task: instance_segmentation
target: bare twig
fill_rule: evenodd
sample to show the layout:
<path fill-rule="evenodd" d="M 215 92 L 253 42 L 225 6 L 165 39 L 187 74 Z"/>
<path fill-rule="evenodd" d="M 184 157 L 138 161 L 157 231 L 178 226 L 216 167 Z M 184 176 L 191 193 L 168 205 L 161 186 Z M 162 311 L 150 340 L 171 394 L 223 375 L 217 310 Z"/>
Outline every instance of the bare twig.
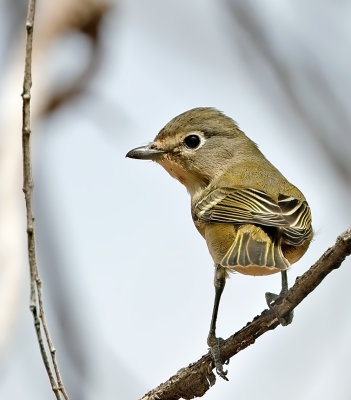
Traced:
<path fill-rule="evenodd" d="M 22 121 L 23 172 L 23 190 L 25 197 L 27 216 L 27 229 L 28 253 L 30 272 L 30 309 L 32 313 L 36 332 L 41 354 L 50 382 L 53 391 L 58 400 L 62 398 L 68 400 L 69 398 L 64 387 L 56 359 L 56 352 L 50 335 L 45 317 L 41 283 L 37 268 L 35 247 L 34 220 L 32 209 L 32 197 L 33 185 L 31 161 L 31 152 L 30 141 L 31 137 L 30 116 L 30 107 L 32 79 L 31 64 L 32 66 L 32 54 L 33 32 L 36 0 L 29 0 L 26 24 L 27 37 L 26 44 L 25 63 L 23 89 L 22 96 L 23 100 Z M 51 362 L 49 358 L 46 349 L 46 344 L 50 352 Z M 46 342 L 43 339 L 42 331 L 43 331 Z"/>
<path fill-rule="evenodd" d="M 283 296 L 278 297 L 273 306 L 273 310 L 265 310 L 239 331 L 224 341 L 221 347 L 221 353 L 223 361 L 227 361 L 236 354 L 250 345 L 254 343 L 257 338 L 266 332 L 275 328 L 279 325 L 276 315 L 284 316 L 291 312 L 302 300 L 316 288 L 329 273 L 338 268 L 347 256 L 351 254 L 351 228 L 338 237 L 334 246 L 328 249 L 314 265 L 300 277 L 296 281 L 289 291 Z M 214 367 L 209 352 L 194 363 L 184 368 L 179 371 L 167 381 L 145 395 L 141 400 L 165 400 L 190 399 L 203 396 L 206 392 L 216 382 L 216 377 L 212 371 Z"/>

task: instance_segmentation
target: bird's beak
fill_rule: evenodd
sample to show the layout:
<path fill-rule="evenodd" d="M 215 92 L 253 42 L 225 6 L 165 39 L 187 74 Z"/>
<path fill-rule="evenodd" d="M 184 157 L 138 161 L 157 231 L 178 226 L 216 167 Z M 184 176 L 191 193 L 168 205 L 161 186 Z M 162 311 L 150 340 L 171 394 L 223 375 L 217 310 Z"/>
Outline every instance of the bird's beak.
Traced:
<path fill-rule="evenodd" d="M 135 159 L 148 160 L 152 160 L 154 161 L 160 158 L 164 153 L 164 151 L 156 149 L 151 148 L 150 145 L 146 145 L 148 146 L 143 146 L 130 150 L 126 155 L 126 157 Z"/>

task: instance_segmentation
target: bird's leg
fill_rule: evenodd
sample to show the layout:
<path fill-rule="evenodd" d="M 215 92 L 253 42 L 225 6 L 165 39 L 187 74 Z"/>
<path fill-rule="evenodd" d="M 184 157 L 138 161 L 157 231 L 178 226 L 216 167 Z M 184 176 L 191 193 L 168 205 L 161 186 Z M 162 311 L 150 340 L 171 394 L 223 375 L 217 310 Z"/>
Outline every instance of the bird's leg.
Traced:
<path fill-rule="evenodd" d="M 272 303 L 281 295 L 285 294 L 288 290 L 288 286 L 287 271 L 283 270 L 281 273 L 282 287 L 281 291 L 279 295 L 274 293 L 267 292 L 265 295 L 267 304 L 269 308 L 274 310 L 272 307 Z M 277 315 L 278 320 L 282 326 L 286 326 L 290 324 L 292 322 L 293 318 L 293 312 L 292 310 L 289 314 L 284 317 Z"/>
<path fill-rule="evenodd" d="M 229 379 L 226 377 L 227 373 L 223 368 L 223 364 L 221 360 L 220 350 L 220 346 L 223 339 L 216 337 L 216 324 L 220 299 L 224 289 L 226 280 L 226 273 L 225 268 L 220 265 L 216 265 L 215 275 L 214 280 L 215 292 L 215 296 L 214 303 L 210 328 L 208 336 L 207 343 L 210 348 L 211 353 L 216 370 L 219 376 L 226 380 Z"/>

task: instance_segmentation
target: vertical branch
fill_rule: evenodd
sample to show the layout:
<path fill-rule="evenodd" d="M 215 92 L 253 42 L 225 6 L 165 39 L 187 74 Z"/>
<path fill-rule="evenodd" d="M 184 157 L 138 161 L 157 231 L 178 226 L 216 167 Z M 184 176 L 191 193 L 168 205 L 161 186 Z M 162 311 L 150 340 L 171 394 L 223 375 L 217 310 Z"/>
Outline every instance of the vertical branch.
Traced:
<path fill-rule="evenodd" d="M 33 317 L 35 329 L 44 365 L 48 375 L 52 389 L 57 399 L 60 400 L 62 395 L 64 399 L 68 400 L 69 398 L 64 387 L 56 359 L 56 351 L 51 338 L 45 316 L 42 293 L 42 284 L 38 272 L 36 259 L 34 225 L 34 218 L 32 208 L 32 198 L 33 184 L 31 158 L 31 136 L 30 113 L 31 88 L 32 84 L 32 54 L 33 32 L 36 0 L 29 0 L 26 24 L 26 30 L 27 34 L 26 43 L 25 62 L 23 88 L 22 97 L 23 101 L 22 118 L 22 137 L 23 159 L 23 190 L 25 198 L 27 217 L 27 231 L 28 253 L 30 272 L 30 307 Z M 46 346 L 49 348 L 51 360 L 49 357 L 46 350 Z M 43 339 L 42 330 L 44 334 L 45 342 Z"/>
<path fill-rule="evenodd" d="M 25 195 L 25 199 L 27 212 L 27 224 L 28 246 L 28 251 L 30 270 L 31 281 L 30 300 L 30 305 L 31 309 L 35 307 L 35 280 L 37 276 L 37 271 L 35 251 L 33 225 L 34 219 L 32 212 L 32 192 L 33 186 L 31 164 L 30 135 L 31 135 L 30 120 L 30 91 L 32 84 L 31 68 L 32 60 L 32 52 L 33 30 L 35 7 L 35 0 L 33 1 L 29 0 L 28 11 L 26 23 L 27 37 L 26 45 L 25 66 L 22 99 L 23 99 L 22 120 L 22 135 L 23 157 L 23 191 Z"/>

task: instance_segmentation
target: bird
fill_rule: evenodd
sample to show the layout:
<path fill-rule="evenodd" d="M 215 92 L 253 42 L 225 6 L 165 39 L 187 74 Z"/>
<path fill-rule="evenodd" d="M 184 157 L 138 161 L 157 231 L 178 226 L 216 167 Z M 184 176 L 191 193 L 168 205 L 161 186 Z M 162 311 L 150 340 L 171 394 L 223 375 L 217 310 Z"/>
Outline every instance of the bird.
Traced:
<path fill-rule="evenodd" d="M 252 140 L 247 137 L 234 120 L 215 108 L 211 107 L 197 107 L 182 113 L 174 118 L 163 127 L 152 142 L 145 146 L 134 148 L 125 155 L 129 158 L 154 161 L 160 165 L 173 177 L 185 186 L 191 197 L 191 215 L 196 228 L 206 242 L 215 267 L 214 279 L 215 295 L 209 332 L 207 340 L 217 374 L 224 379 L 228 380 L 226 371 L 221 360 L 220 347 L 222 339 L 216 336 L 216 325 L 220 299 L 225 286 L 226 280 L 231 272 L 259 276 L 281 273 L 282 288 L 280 294 L 284 294 L 288 289 L 287 270 L 305 254 L 313 237 L 312 220 L 310 208 L 302 192 L 286 179 L 273 164 L 269 162 Z M 286 316 L 277 316 L 278 321 L 284 326 L 292 322 L 292 313 Z M 270 308 L 278 295 L 268 292 L 265 297 Z"/>

